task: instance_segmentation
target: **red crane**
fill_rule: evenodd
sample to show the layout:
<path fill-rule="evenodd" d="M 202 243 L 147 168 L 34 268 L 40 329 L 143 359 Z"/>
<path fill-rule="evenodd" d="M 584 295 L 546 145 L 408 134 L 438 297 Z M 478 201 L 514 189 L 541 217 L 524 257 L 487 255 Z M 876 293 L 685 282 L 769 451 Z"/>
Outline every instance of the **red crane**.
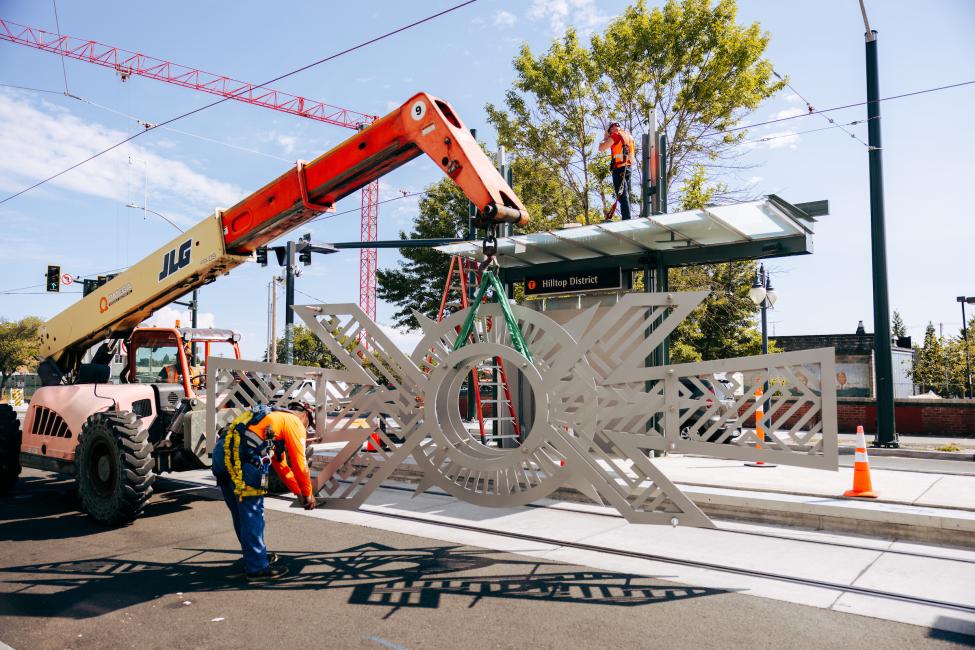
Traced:
<path fill-rule="evenodd" d="M 359 130 L 376 120 L 377 116 L 358 112 L 197 69 L 131 51 L 65 35 L 60 35 L 0 19 L 0 40 L 26 46 L 113 69 L 124 81 L 133 75 L 158 80 L 249 104 L 260 106 L 337 126 Z M 376 318 L 376 283 L 377 249 L 360 249 L 360 306 L 372 319 Z M 376 179 L 361 189 L 361 241 L 376 241 L 378 233 L 378 215 L 379 183 Z"/>

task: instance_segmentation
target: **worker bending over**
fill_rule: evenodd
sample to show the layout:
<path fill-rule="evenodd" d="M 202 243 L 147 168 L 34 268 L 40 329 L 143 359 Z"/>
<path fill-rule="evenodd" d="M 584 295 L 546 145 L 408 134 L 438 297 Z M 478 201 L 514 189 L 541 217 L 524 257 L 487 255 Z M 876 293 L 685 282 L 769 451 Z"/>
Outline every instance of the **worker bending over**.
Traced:
<path fill-rule="evenodd" d="M 618 122 L 612 122 L 607 130 L 604 138 L 597 147 L 599 151 L 611 150 L 611 159 L 610 166 L 614 190 L 614 208 L 608 213 L 607 220 L 612 220 L 612 214 L 615 209 L 615 202 L 619 203 L 622 220 L 627 220 L 631 219 L 630 202 L 631 167 L 635 154 L 635 145 L 634 140 L 630 133 L 622 128 Z"/>
<path fill-rule="evenodd" d="M 314 410 L 303 402 L 292 402 L 286 410 L 270 410 L 262 405 L 244 413 L 232 422 L 218 440 L 213 455 L 213 472 L 231 514 L 235 531 L 242 549 L 244 574 L 247 580 L 257 582 L 276 579 L 288 573 L 285 568 L 273 566 L 277 559 L 275 554 L 268 554 L 264 539 L 264 496 L 267 492 L 269 470 L 273 469 L 292 493 L 296 494 L 305 509 L 313 509 L 317 506 L 305 457 L 308 426 L 314 426 Z"/>

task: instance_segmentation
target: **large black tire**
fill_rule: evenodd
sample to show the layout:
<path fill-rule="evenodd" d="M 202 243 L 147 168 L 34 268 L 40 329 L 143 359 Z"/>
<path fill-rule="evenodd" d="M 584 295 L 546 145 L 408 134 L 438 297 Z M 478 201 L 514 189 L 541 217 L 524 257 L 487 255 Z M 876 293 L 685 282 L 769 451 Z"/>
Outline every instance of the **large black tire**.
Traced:
<path fill-rule="evenodd" d="M 0 404 L 0 496 L 4 496 L 13 491 L 21 471 L 20 457 L 21 435 L 20 425 L 16 413 L 9 404 Z"/>
<path fill-rule="evenodd" d="M 139 431 L 139 421 L 135 414 L 126 411 L 97 413 L 90 416 L 84 425 L 78 440 L 76 460 L 76 477 L 82 509 L 98 522 L 105 525 L 119 525 L 131 522 L 142 513 L 144 505 L 151 495 L 154 480 L 152 450 L 147 431 Z"/>

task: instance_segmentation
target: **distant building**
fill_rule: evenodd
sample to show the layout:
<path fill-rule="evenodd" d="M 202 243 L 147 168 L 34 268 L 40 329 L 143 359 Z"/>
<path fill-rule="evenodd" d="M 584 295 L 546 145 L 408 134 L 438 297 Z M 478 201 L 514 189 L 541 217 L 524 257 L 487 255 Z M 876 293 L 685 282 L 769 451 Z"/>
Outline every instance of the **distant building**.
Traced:
<path fill-rule="evenodd" d="M 829 347 L 835 348 L 837 376 L 837 395 L 843 397 L 875 397 L 874 344 L 873 334 L 866 333 L 861 320 L 855 334 L 837 334 L 782 336 L 771 337 L 784 352 Z M 910 376 L 914 357 L 910 337 L 900 337 L 892 341 L 892 358 L 894 374 L 894 398 L 910 397 L 915 393 L 913 381 Z"/>

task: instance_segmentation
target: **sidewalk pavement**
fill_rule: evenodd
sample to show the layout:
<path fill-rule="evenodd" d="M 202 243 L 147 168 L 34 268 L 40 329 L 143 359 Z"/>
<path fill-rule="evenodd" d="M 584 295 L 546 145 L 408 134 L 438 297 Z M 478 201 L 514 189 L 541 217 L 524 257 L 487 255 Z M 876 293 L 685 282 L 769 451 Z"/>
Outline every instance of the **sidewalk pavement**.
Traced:
<path fill-rule="evenodd" d="M 967 451 L 975 450 L 975 437 L 928 436 L 912 435 L 899 435 L 899 441 L 900 447 L 910 449 L 933 450 L 946 445 L 953 445 Z M 838 435 L 840 447 L 851 447 L 855 445 L 856 439 L 856 433 L 842 433 Z M 871 433 L 866 436 L 868 445 L 873 442 L 875 435 Z"/>
<path fill-rule="evenodd" d="M 679 455 L 654 459 L 656 466 L 708 515 L 714 519 L 743 521 L 872 536 L 881 538 L 969 547 L 975 546 L 975 476 L 875 469 L 871 472 L 878 499 L 849 499 L 841 495 L 852 486 L 853 469 L 841 467 L 837 472 L 786 466 L 758 468 L 745 466 L 741 461 Z M 391 480 L 418 483 L 422 477 L 409 457 L 391 476 Z M 592 502 L 572 487 L 562 487 L 551 498 L 584 503 Z M 314 468 L 322 467 L 339 445 L 319 445 L 312 463 Z M 626 472 L 626 461 L 618 464 Z"/>
<path fill-rule="evenodd" d="M 755 491 L 834 498 L 840 496 L 852 487 L 853 468 L 840 468 L 837 472 L 786 466 L 759 468 L 749 467 L 739 461 L 690 456 L 671 455 L 655 460 L 657 467 L 676 483 L 684 485 L 728 488 Z M 871 468 L 871 475 L 874 489 L 879 495 L 877 502 L 975 511 L 975 476 L 953 475 L 877 469 Z"/>

